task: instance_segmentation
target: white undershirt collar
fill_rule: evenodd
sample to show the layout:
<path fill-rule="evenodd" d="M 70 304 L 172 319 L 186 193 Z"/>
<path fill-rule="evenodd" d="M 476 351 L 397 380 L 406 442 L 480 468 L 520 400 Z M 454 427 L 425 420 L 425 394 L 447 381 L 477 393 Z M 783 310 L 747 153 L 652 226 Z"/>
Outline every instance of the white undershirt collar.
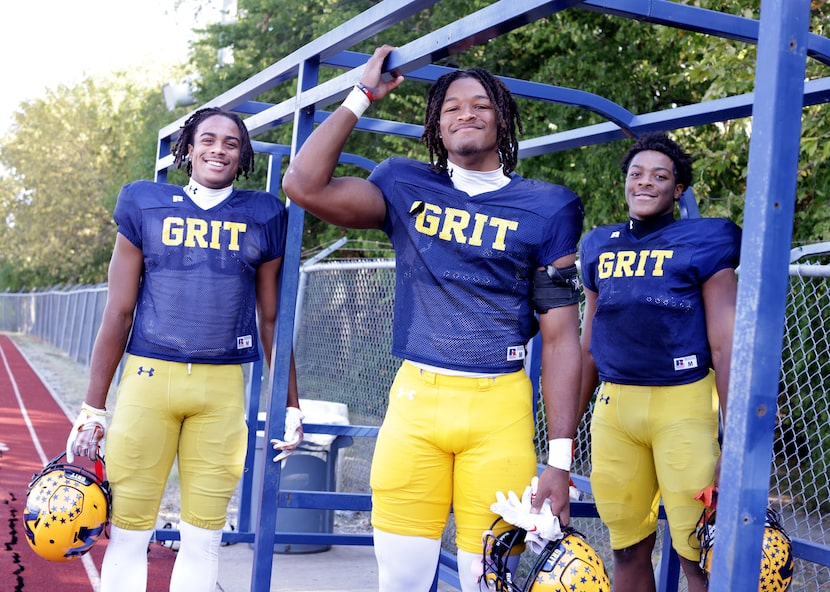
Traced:
<path fill-rule="evenodd" d="M 456 189 L 464 192 L 471 196 L 473 196 L 492 191 L 502 188 L 510 182 L 510 178 L 504 175 L 502 166 L 492 171 L 473 171 L 462 168 L 448 160 L 448 165 L 447 169 L 453 184 Z"/>
<path fill-rule="evenodd" d="M 191 178 L 188 183 L 184 188 L 184 190 L 194 203 L 202 209 L 207 210 L 217 205 L 227 199 L 233 191 L 233 185 L 218 189 L 208 188 L 200 184 Z"/>

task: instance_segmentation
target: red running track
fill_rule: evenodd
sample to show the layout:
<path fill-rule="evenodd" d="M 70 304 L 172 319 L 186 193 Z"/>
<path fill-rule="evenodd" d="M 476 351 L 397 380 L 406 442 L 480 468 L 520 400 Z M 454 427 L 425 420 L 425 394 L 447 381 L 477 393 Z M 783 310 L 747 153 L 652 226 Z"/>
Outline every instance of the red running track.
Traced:
<path fill-rule="evenodd" d="M 27 489 L 33 475 L 64 449 L 71 423 L 50 392 L 10 338 L 0 333 L 0 441 L 9 448 L 0 455 L 0 592 L 96 592 L 99 588 L 99 576 L 101 561 L 107 542 L 103 536 L 84 558 L 66 562 L 51 562 L 40 557 L 29 546 L 23 528 L 23 518 Z M 149 567 L 147 592 L 165 592 L 168 588 L 175 553 L 157 544 L 151 544 L 148 550 Z"/>

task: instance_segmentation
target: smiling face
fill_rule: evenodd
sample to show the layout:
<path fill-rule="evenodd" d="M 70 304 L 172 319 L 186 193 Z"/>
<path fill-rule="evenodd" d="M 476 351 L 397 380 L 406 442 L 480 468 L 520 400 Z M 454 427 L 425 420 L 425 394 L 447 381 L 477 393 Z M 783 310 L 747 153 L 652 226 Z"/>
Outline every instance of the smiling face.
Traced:
<path fill-rule="evenodd" d="M 479 81 L 471 77 L 461 77 L 452 82 L 447 89 L 441 109 L 440 124 L 441 137 L 448 154 L 449 160 L 464 168 L 471 170 L 488 171 L 497 169 L 500 165 L 497 148 L 497 116 L 493 105 L 485 89 Z"/>
<path fill-rule="evenodd" d="M 650 150 L 646 150 L 636 154 L 630 162 L 626 178 L 625 189 L 625 195 L 630 217 L 637 220 L 646 220 L 658 217 L 673 212 L 675 202 L 680 198 L 684 188 L 682 184 L 677 183 L 674 164 L 671 158 L 661 152 Z"/>
<path fill-rule="evenodd" d="M 188 145 L 188 153 L 192 166 L 192 179 L 207 188 L 220 189 L 232 184 L 237 174 L 240 163 L 241 137 L 236 123 L 231 119 L 222 115 L 214 115 L 206 119 L 199 124 L 194 135 L 193 144 Z"/>

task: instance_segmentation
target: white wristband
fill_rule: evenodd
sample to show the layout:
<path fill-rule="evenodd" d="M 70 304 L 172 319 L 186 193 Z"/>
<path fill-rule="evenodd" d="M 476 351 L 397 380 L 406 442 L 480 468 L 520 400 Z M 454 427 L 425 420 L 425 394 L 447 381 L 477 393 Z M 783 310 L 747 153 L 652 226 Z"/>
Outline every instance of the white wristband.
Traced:
<path fill-rule="evenodd" d="M 343 102 L 341 106 L 348 109 L 359 119 L 371 104 L 369 97 L 361 90 L 356 85 Z"/>
<path fill-rule="evenodd" d="M 573 440 L 570 438 L 556 438 L 549 441 L 549 451 L 547 464 L 552 467 L 570 472 L 573 455 Z"/>

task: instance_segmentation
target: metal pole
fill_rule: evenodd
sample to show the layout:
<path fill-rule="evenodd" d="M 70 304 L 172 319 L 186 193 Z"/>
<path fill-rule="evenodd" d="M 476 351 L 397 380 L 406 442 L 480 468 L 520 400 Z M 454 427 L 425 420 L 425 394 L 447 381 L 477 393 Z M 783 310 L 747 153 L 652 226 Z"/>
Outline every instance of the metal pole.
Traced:
<path fill-rule="evenodd" d="M 765 514 L 767 506 L 788 280 L 788 266 L 793 224 L 810 5 L 810 0 L 763 0 L 761 10 L 754 104 L 734 342 L 720 488 L 710 590 L 714 592 L 756 592 L 759 588 L 758 579 Z"/>

